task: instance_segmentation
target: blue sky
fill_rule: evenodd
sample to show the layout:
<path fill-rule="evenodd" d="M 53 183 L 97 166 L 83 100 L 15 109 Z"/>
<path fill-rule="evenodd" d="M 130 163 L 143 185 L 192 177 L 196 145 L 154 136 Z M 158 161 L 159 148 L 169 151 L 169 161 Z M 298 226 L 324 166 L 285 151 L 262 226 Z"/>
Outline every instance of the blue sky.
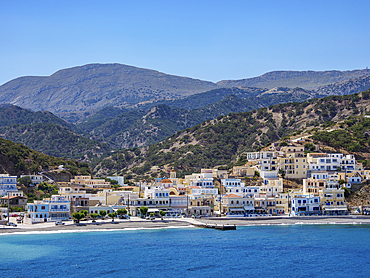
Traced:
<path fill-rule="evenodd" d="M 92 63 L 119 63 L 156 70 L 170 74 L 184 76 L 217 82 L 226 79 L 239 79 L 257 76 L 273 70 L 344 70 L 361 69 L 369 66 L 370 24 L 367 13 L 370 9 L 370 1 L 262 1 L 139 1 L 10 1 L 0 0 L 0 85 L 18 76 L 33 75 L 49 75 L 60 69 Z"/>

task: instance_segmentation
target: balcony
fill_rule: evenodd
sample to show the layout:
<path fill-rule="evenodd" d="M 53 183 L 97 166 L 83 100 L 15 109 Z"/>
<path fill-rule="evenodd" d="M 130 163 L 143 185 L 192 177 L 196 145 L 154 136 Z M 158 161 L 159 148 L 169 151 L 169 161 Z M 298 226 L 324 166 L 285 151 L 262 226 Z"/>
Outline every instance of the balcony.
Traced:
<path fill-rule="evenodd" d="M 64 212 L 69 211 L 69 209 L 55 208 L 49 210 L 52 212 Z"/>

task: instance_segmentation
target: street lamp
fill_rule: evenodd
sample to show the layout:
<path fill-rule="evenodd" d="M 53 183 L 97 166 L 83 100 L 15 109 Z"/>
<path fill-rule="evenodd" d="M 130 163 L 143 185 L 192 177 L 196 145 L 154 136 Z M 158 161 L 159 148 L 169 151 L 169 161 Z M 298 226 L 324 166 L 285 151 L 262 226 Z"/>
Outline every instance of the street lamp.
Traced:
<path fill-rule="evenodd" d="M 9 192 L 7 192 L 8 200 L 8 208 L 7 213 L 8 225 L 8 227 L 10 222 L 9 217 L 10 203 L 9 198 L 10 200 L 9 196 Z"/>

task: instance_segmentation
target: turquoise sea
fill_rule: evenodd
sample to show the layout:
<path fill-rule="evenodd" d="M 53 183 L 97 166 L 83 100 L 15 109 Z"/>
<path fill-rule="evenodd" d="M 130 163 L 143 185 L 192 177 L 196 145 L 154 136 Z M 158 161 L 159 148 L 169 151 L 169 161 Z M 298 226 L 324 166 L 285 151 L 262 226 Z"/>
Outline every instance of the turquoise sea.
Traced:
<path fill-rule="evenodd" d="M 107 231 L 76 233 L 0 235 L 0 277 L 7 277 L 208 277 L 370 277 L 370 225 L 298 225 L 282 226 L 260 226 L 240 227 L 235 231 L 226 231 L 192 228 L 122 231 Z"/>

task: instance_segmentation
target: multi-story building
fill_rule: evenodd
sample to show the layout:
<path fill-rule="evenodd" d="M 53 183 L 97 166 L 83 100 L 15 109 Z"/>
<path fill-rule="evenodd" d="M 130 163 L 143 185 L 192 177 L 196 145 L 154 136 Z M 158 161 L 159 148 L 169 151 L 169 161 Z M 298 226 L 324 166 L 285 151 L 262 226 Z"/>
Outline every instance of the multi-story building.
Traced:
<path fill-rule="evenodd" d="M 266 194 L 259 194 L 261 195 L 256 195 L 254 196 L 255 206 L 255 212 L 260 214 L 265 213 L 267 213 L 267 198 Z"/>
<path fill-rule="evenodd" d="M 320 214 L 320 197 L 316 196 L 312 194 L 303 194 L 301 195 L 296 195 L 292 198 L 291 207 L 292 212 L 291 210 L 292 215 L 298 216 L 299 215 Z"/>
<path fill-rule="evenodd" d="M 209 216 L 213 214 L 214 210 L 214 197 L 210 196 L 199 195 L 195 196 L 196 195 L 192 195 L 188 197 L 189 205 L 187 212 L 188 215 L 207 215 Z"/>
<path fill-rule="evenodd" d="M 241 183 L 241 179 L 221 179 L 221 185 L 225 187 L 225 188 L 230 187 L 244 187 L 245 185 L 242 181 Z"/>
<path fill-rule="evenodd" d="M 314 194 L 315 196 L 319 196 L 319 190 L 328 189 L 338 189 L 341 187 L 338 180 L 330 179 L 322 179 L 311 178 L 307 179 L 303 179 L 303 193 L 306 194 Z"/>
<path fill-rule="evenodd" d="M 4 196 L 7 195 L 7 192 L 13 192 L 18 191 L 17 186 L 17 176 L 9 176 L 9 174 L 0 174 L 0 196 Z"/>
<path fill-rule="evenodd" d="M 218 189 L 213 187 L 210 188 L 197 186 L 190 186 L 191 195 L 195 196 L 202 195 L 207 195 L 216 196 L 218 193 Z"/>
<path fill-rule="evenodd" d="M 33 223 L 38 222 L 57 221 L 64 220 L 68 220 L 70 216 L 70 201 L 66 200 L 65 196 L 54 195 L 49 199 L 45 199 L 41 201 L 34 201 L 34 203 L 27 203 L 27 214 L 25 222 L 31 222 Z"/>
<path fill-rule="evenodd" d="M 31 181 L 30 187 L 31 186 L 37 186 L 44 181 L 44 177 L 41 175 L 21 175 L 20 178 L 27 177 L 27 176 L 30 177 Z"/>
<path fill-rule="evenodd" d="M 285 147 L 281 148 L 283 155 L 278 157 L 278 168 L 285 172 L 285 177 L 290 178 L 299 179 L 306 178 L 307 174 L 307 160 L 306 156 L 304 152 L 304 147 L 300 146 L 299 147 L 295 146 L 291 146 L 289 147 Z"/>
<path fill-rule="evenodd" d="M 275 204 L 276 209 L 276 213 L 277 215 L 288 214 L 289 212 L 289 197 L 288 193 L 279 193 L 279 194 L 275 196 L 276 202 L 276 206 Z"/>
<path fill-rule="evenodd" d="M 133 216 L 142 216 L 139 208 L 143 206 L 148 208 L 148 213 L 153 212 L 157 212 L 160 210 L 168 211 L 167 210 L 169 207 L 169 198 L 168 196 L 168 200 L 162 201 L 164 200 L 158 201 L 157 199 L 157 201 L 161 203 L 156 204 L 156 200 L 154 199 L 148 198 L 140 198 L 135 194 L 131 195 L 130 196 L 129 205 L 127 205 L 127 209 L 129 213 Z"/>
<path fill-rule="evenodd" d="M 246 154 L 248 162 L 249 161 L 253 160 L 266 159 L 273 158 L 277 158 L 278 154 L 278 152 L 274 151 L 261 151 L 257 152 L 247 152 Z"/>
<path fill-rule="evenodd" d="M 276 209 L 276 198 L 272 196 L 267 196 L 266 202 L 267 200 L 267 205 L 266 210 L 267 208 L 267 213 L 272 214 L 270 215 L 275 215 L 277 214 Z"/>
<path fill-rule="evenodd" d="M 321 210 L 323 215 L 343 215 L 347 214 L 348 210 L 346 202 L 344 196 L 344 190 L 342 189 L 322 189 L 324 190 L 319 190 L 319 194 L 321 203 Z"/>
<path fill-rule="evenodd" d="M 340 163 L 341 170 L 346 172 L 350 173 L 354 170 L 356 170 L 356 160 L 354 155 L 342 155 Z"/>
<path fill-rule="evenodd" d="M 309 153 L 307 154 L 308 166 L 309 169 L 307 177 L 310 178 L 310 177 L 321 178 L 326 179 L 327 178 L 329 174 L 333 173 L 341 169 L 341 160 L 342 154 L 336 154 L 316 153 Z"/>
<path fill-rule="evenodd" d="M 260 193 L 263 193 L 268 195 L 269 196 L 274 196 L 283 191 L 283 179 L 278 177 L 277 171 L 262 171 L 261 170 L 260 175 L 263 180 L 263 184 L 260 188 Z"/>
<path fill-rule="evenodd" d="M 189 208 L 189 197 L 187 196 L 182 195 L 176 196 L 171 196 L 171 194 L 169 198 L 170 204 L 170 206 L 167 212 L 167 214 L 181 214 L 186 213 L 188 208 Z"/>
<path fill-rule="evenodd" d="M 243 215 L 246 213 L 253 213 L 254 211 L 254 199 L 250 197 L 244 197 L 234 194 L 229 194 L 227 195 L 222 197 L 222 211 L 224 214 L 233 215 Z"/>
<path fill-rule="evenodd" d="M 75 176 L 75 178 L 70 181 L 72 184 L 76 184 L 89 187 L 92 188 L 111 188 L 111 186 L 110 182 L 105 182 L 105 180 L 103 179 L 91 179 L 91 176 Z"/>

